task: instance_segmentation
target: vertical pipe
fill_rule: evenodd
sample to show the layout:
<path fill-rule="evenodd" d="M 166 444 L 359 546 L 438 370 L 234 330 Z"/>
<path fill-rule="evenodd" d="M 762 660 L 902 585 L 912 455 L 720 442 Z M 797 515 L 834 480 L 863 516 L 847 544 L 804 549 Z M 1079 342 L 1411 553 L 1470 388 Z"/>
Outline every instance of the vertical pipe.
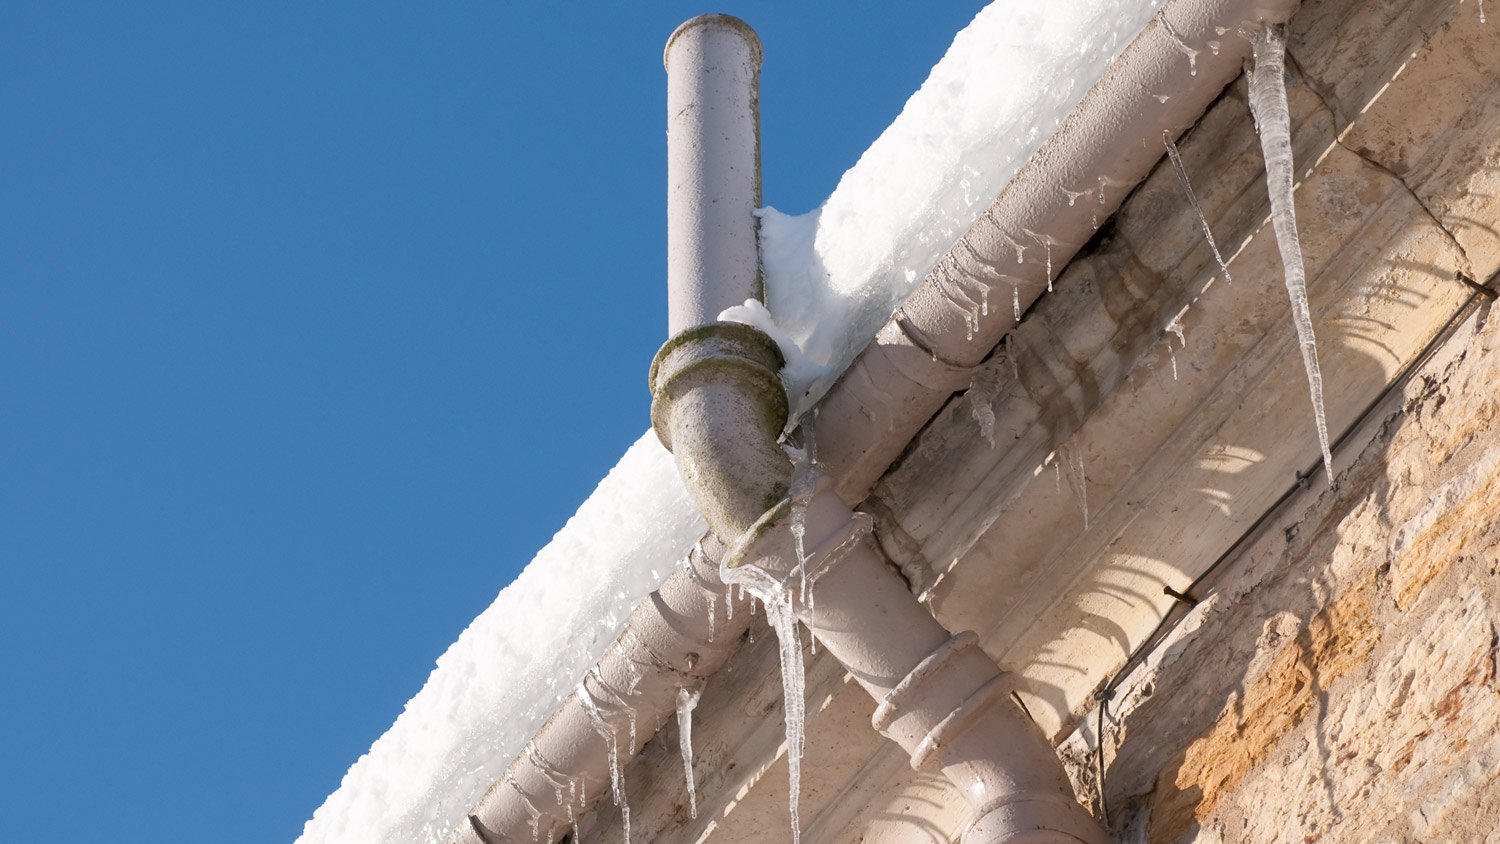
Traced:
<path fill-rule="evenodd" d="M 663 56 L 667 72 L 668 164 L 668 248 L 669 336 L 716 321 L 719 313 L 750 298 L 763 299 L 754 211 L 760 206 L 759 75 L 763 52 L 758 37 L 746 23 L 729 15 L 703 15 L 684 22 L 668 39 Z"/>

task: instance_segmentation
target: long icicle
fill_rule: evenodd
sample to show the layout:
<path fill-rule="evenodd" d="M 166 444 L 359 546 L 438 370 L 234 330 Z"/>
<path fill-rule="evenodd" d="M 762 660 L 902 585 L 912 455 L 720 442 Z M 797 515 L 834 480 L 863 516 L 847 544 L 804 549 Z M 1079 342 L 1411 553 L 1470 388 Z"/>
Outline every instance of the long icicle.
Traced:
<path fill-rule="evenodd" d="M 679 742 L 690 806 L 690 815 L 693 820 L 697 818 L 696 788 L 693 767 L 693 754 L 691 734 L 692 726 L 692 714 L 699 702 L 701 691 L 697 689 L 681 688 L 678 693 L 676 704 L 676 711 L 679 729 Z"/>
<path fill-rule="evenodd" d="M 1307 375 L 1326 478 L 1331 487 L 1333 480 L 1333 466 L 1323 399 L 1323 387 L 1307 293 L 1307 280 L 1296 223 L 1293 198 L 1294 182 L 1289 113 L 1285 83 L 1285 25 L 1265 24 L 1252 39 L 1254 64 L 1249 80 L 1249 101 L 1258 129 L 1264 159 L 1273 226 L 1284 266 L 1284 274 L 1300 349 Z"/>
<path fill-rule="evenodd" d="M 800 844 L 800 765 L 805 745 L 805 677 L 798 623 L 793 611 L 793 596 L 787 584 L 753 563 L 747 563 L 731 568 L 721 563 L 721 580 L 727 584 L 737 584 L 759 599 L 765 608 L 767 619 L 778 639 L 784 698 L 785 741 L 787 754 L 789 781 L 789 806 L 793 844 Z"/>

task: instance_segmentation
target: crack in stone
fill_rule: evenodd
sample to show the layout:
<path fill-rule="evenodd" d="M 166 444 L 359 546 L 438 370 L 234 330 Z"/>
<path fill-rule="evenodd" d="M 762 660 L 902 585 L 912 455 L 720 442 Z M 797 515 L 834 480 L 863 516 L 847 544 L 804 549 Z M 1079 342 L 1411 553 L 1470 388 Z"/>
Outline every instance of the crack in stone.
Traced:
<path fill-rule="evenodd" d="M 1299 78 L 1329 114 L 1335 126 L 1334 144 L 1353 155 L 1365 164 L 1388 176 L 1401 186 L 1432 222 L 1447 238 L 1458 252 L 1463 262 L 1461 271 L 1473 277 L 1473 265 L 1466 250 L 1454 233 L 1435 213 L 1427 203 L 1405 180 L 1402 176 L 1387 165 L 1373 158 L 1364 152 L 1345 143 L 1344 136 L 1356 124 L 1342 120 L 1340 113 L 1313 77 L 1305 71 L 1288 46 L 1285 57 L 1295 70 Z"/>

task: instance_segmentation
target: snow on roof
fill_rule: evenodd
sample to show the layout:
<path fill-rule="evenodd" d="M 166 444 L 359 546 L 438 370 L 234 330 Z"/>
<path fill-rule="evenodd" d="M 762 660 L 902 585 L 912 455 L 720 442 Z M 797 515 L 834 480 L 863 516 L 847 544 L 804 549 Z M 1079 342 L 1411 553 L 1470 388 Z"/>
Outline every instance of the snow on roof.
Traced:
<path fill-rule="evenodd" d="M 812 366 L 796 389 L 829 386 L 906 296 L 971 225 L 1156 10 L 1162 0 L 1005 0 L 989 5 L 964 29 L 901 114 L 847 173 L 823 207 L 796 218 L 765 209 L 761 229 L 770 311 Z M 300 842 L 441 842 L 620 633 L 633 606 L 660 583 L 706 529 L 667 454 L 649 431 L 635 443 L 566 525 L 442 656 L 427 681 L 389 730 L 355 764 L 306 826 Z"/>
<path fill-rule="evenodd" d="M 340 786 L 312 816 L 299 842 L 440 842 L 504 770 L 607 647 L 618 637 L 633 606 L 659 584 L 706 530 L 705 525 L 683 487 L 671 457 L 648 430 L 627 451 L 570 520 L 439 659 L 428 680 L 391 727 L 348 771 Z"/>
<path fill-rule="evenodd" d="M 789 350 L 788 360 L 803 360 L 816 398 L 835 380 L 938 261 L 957 243 L 1132 39 L 1151 21 L 1163 0 L 1006 0 L 990 4 L 964 29 L 899 116 L 866 151 L 820 208 L 794 218 L 767 207 L 761 214 L 761 233 L 769 312 L 801 350 Z M 1015 244 L 1018 256 L 1030 249 L 1033 258 L 1048 247 L 1041 239 L 1027 238 Z M 793 396 L 810 384 L 792 383 Z"/>

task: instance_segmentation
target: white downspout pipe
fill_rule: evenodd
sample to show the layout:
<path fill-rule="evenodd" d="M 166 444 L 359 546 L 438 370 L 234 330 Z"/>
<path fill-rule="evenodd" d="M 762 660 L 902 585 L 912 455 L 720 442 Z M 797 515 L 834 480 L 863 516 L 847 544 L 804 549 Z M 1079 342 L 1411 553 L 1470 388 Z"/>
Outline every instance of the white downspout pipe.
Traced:
<path fill-rule="evenodd" d="M 792 468 L 777 442 L 787 415 L 787 399 L 776 373 L 782 363 L 765 334 L 747 326 L 716 322 L 719 311 L 760 294 L 753 211 L 758 203 L 757 74 L 762 52 L 752 30 L 738 19 L 717 15 L 692 19 L 673 34 L 666 47 L 669 113 L 669 299 L 674 333 L 652 365 L 653 422 L 718 539 L 739 549 L 726 564 L 754 563 L 786 581 L 794 565 L 787 491 Z M 815 584 L 821 612 L 811 630 L 882 705 L 876 726 L 907 749 L 916 764 L 942 769 L 986 818 L 972 841 L 1104 842 L 1103 833 L 1075 799 L 1057 756 L 1036 725 L 1011 702 L 1003 675 L 972 634 L 953 637 L 924 608 L 871 542 L 852 536 L 862 523 L 825 485 L 806 513 L 807 537 L 845 558 Z"/>
<path fill-rule="evenodd" d="M 758 37 L 745 22 L 728 15 L 705 15 L 688 20 L 671 34 L 663 51 L 667 71 L 668 195 L 667 261 L 669 336 L 674 337 L 686 330 L 716 322 L 720 312 L 751 299 L 763 300 L 755 213 L 761 204 L 759 128 L 759 72 L 764 55 Z"/>
<path fill-rule="evenodd" d="M 951 635 L 924 607 L 870 539 L 868 517 L 855 515 L 824 480 L 816 489 L 804 516 L 807 571 L 814 577 L 809 607 L 797 602 L 795 587 L 790 590 L 798 617 L 879 704 L 872 720 L 873 726 L 908 752 L 913 768 L 939 772 L 960 789 L 975 811 L 963 839 L 970 844 L 1104 844 L 1109 838 L 1077 800 L 1054 749 L 1033 720 L 1011 699 L 1014 683 L 979 646 L 972 631 Z M 790 506 L 785 501 L 762 518 L 724 563 L 730 567 L 750 563 L 786 580 L 799 562 L 789 528 Z"/>
<path fill-rule="evenodd" d="M 1179 45 L 1155 23 L 1128 46 L 1084 101 L 991 206 L 992 216 L 1013 221 L 1046 221 L 1057 267 L 1062 268 L 1092 231 L 1086 214 L 1069 214 L 1064 196 L 1047 188 L 1083 174 L 1107 175 L 1113 187 L 1098 215 L 1104 219 L 1159 160 L 1161 131 L 1177 133 L 1194 122 L 1241 69 L 1249 44 L 1232 33 L 1238 25 L 1288 19 L 1298 0 L 1168 0 L 1161 11 L 1186 43 L 1198 48 L 1196 77 L 1184 72 Z M 819 460 L 842 501 L 857 505 L 909 441 L 953 393 L 968 385 L 970 373 L 1014 324 L 1008 308 L 993 308 L 970 342 L 963 310 L 944 299 L 931 278 L 879 334 L 823 400 L 816 420 Z M 748 623 L 748 613 L 737 609 L 729 621 L 723 609 L 728 598 L 712 561 L 722 558 L 723 547 L 706 536 L 703 551 L 634 610 L 625 634 L 598 662 L 600 676 L 617 687 L 633 663 L 644 676 L 632 701 L 643 742 L 673 714 L 676 688 L 711 676 L 722 666 Z M 608 752 L 576 698 L 570 696 L 534 738 L 535 754 L 521 754 L 503 779 L 495 783 L 448 840 L 454 844 L 492 844 L 530 841 L 532 817 L 539 817 L 541 841 L 554 842 L 569 829 L 568 816 L 582 812 L 608 788 Z M 956 250 L 948 260 L 966 268 L 969 282 L 989 282 L 983 261 L 1013 261 L 1009 244 L 976 229 L 968 239 L 971 250 Z M 871 570 L 852 557 L 822 577 L 816 588 L 819 639 L 836 648 L 832 604 L 840 599 L 836 572 Z M 554 800 L 549 769 L 580 781 L 589 798 L 570 808 Z M 918 722 L 897 718 L 876 724 L 911 753 L 911 735 L 921 731 Z M 671 309 L 671 326 L 677 331 L 679 310 L 694 321 L 718 313 L 707 303 Z M 983 815 L 968 834 L 980 840 L 1007 809 Z M 818 516 L 809 526 L 808 547 L 837 517 Z M 1023 308 L 1046 288 L 1041 272 L 1022 293 Z M 718 629 L 711 642 L 706 618 L 716 604 Z M 888 680 L 899 666 L 863 673 Z M 889 693 L 860 679 L 878 700 Z M 960 764 L 923 755 L 922 761 L 950 766 Z M 621 743 L 620 765 L 635 754 Z M 815 498 L 819 514 L 827 507 L 825 494 Z M 1223 43 L 1217 54 L 1206 47 L 1210 39 Z M 966 775 L 957 770 L 948 776 L 962 785 Z"/>

